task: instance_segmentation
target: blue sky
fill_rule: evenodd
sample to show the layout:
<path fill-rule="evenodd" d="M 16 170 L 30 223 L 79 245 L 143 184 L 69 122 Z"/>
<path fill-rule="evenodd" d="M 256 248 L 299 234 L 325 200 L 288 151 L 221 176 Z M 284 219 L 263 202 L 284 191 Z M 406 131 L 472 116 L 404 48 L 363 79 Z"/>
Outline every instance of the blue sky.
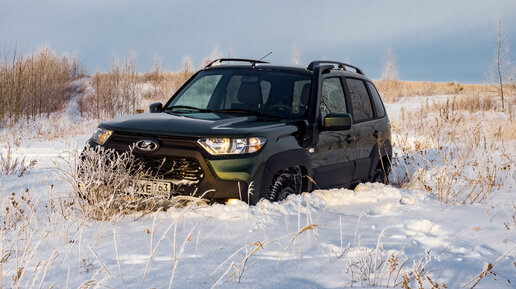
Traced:
<path fill-rule="evenodd" d="M 45 0 L 0 0 L 0 51 L 8 51 L 17 46 L 27 53 L 45 45 L 58 52 L 77 53 L 90 72 L 106 69 L 114 55 L 122 58 L 130 51 L 135 53 L 140 70 L 145 71 L 151 67 L 155 56 L 159 57 L 167 70 L 180 70 L 184 56 L 191 57 L 196 67 L 217 48 L 224 54 L 230 48 L 234 57 L 260 58 L 270 51 L 274 52 L 266 60 L 276 63 L 292 63 L 294 52 L 299 51 L 301 64 L 307 64 L 314 59 L 328 59 L 345 61 L 360 67 L 372 78 L 381 77 L 387 51 L 391 50 L 398 62 L 400 78 L 408 80 L 486 82 L 494 66 L 496 47 L 497 19 L 501 16 L 506 43 L 509 48 L 508 60 L 515 62 L 516 36 L 516 0 L 486 1 L 473 0 L 447 1 L 417 1 L 413 0 L 385 1 L 316 1 L 294 0 L 271 1 L 230 0 L 220 1 L 167 0 L 155 1 L 130 0 L 95 1 Z"/>

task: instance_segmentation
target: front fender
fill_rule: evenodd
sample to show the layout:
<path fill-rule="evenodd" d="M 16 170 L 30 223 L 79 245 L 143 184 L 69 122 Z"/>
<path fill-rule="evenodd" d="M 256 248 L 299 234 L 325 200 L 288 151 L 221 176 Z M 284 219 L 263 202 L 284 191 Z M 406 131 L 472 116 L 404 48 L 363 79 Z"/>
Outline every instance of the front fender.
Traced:
<path fill-rule="evenodd" d="M 307 149 L 300 148 L 281 152 L 273 155 L 267 161 L 261 178 L 259 190 L 261 199 L 267 197 L 268 190 L 275 175 L 282 170 L 291 167 L 301 166 L 304 175 L 305 174 L 312 177 L 312 167 L 310 158 Z M 303 181 L 303 191 L 311 191 L 311 182 L 307 181 L 308 182 Z"/>

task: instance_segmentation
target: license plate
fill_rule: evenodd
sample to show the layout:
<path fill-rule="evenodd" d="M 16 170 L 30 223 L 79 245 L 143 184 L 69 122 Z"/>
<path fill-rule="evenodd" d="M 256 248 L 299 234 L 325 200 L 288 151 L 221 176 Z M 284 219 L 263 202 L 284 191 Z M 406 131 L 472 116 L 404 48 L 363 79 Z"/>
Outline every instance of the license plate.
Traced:
<path fill-rule="evenodd" d="M 167 181 L 155 180 L 130 180 L 129 183 L 129 188 L 134 188 L 134 192 L 138 194 L 159 195 L 169 195 L 172 191 L 172 183 Z"/>

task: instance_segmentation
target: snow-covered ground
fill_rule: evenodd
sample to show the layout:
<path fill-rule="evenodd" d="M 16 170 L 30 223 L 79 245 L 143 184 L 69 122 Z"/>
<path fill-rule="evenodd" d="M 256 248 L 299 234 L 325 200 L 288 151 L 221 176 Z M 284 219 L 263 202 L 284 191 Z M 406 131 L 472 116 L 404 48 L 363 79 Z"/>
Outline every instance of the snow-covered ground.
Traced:
<path fill-rule="evenodd" d="M 513 163 L 496 175 L 489 199 L 480 203 L 454 204 L 440 201 L 438 192 L 444 186 L 427 174 L 440 174 L 439 167 L 449 164 L 445 156 L 433 165 L 421 178 L 430 178 L 422 188 L 391 179 L 397 185 L 361 184 L 354 190 L 342 189 L 322 190 L 290 197 L 281 203 L 262 202 L 250 207 L 245 204 L 178 207 L 143 215 L 137 212 L 111 221 L 87 221 L 70 197 L 71 188 L 64 180 L 61 172 L 90 136 L 89 132 L 67 137 L 41 139 L 30 137 L 17 137 L 18 145 L 11 145 L 12 156 L 38 162 L 22 176 L 0 175 L 0 202 L 2 206 L 0 234 L 0 287 L 41 288 L 75 288 L 79 287 L 122 288 L 287 288 L 402 287 L 403 276 L 409 277 L 409 288 L 419 288 L 415 273 L 419 273 L 424 288 L 433 288 L 426 276 L 442 288 L 443 281 L 448 288 L 470 288 L 480 279 L 475 288 L 516 288 L 516 175 Z M 413 97 L 386 106 L 394 124 L 403 116 L 400 110 L 415 111 L 428 101 L 426 97 Z M 486 146 L 487 155 L 496 156 L 493 161 L 505 164 L 504 160 L 514 160 L 516 155 L 515 140 L 509 138 L 499 151 L 496 146 Z M 405 162 L 398 161 L 394 171 L 399 175 L 410 170 Z M 472 179 L 476 177 L 473 167 L 480 169 L 479 163 L 466 166 Z M 75 124 L 74 107 L 70 106 L 61 122 L 72 116 Z M 453 156 L 461 153 L 462 148 L 459 143 L 451 149 Z M 399 129 L 394 131 L 394 139 L 400 142 L 404 136 Z M 6 158 L 7 145 L 1 144 L 0 153 Z M 413 146 L 418 137 L 407 132 Z M 399 158 L 406 152 L 395 148 Z M 96 124 L 90 123 L 86 130 L 92 130 Z M 13 137 L 2 137 L 10 142 Z"/>

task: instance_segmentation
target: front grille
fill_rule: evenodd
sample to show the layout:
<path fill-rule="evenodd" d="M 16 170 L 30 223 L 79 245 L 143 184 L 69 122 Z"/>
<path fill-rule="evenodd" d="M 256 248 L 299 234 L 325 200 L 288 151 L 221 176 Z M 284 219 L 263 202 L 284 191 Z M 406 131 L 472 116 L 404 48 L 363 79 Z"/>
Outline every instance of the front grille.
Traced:
<path fill-rule="evenodd" d="M 180 181 L 183 180 L 195 182 L 200 182 L 204 175 L 203 171 L 198 161 L 194 158 L 174 157 L 158 157 L 154 158 L 140 157 L 138 159 L 143 162 L 146 169 L 154 176 L 160 178 Z"/>
<path fill-rule="evenodd" d="M 115 131 L 107 143 L 108 146 L 119 151 L 126 151 L 128 147 L 143 139 L 150 139 L 158 141 L 160 146 L 157 156 L 151 156 L 143 153 L 136 148 L 133 152 L 137 160 L 142 162 L 147 172 L 155 178 L 162 178 L 168 180 L 193 182 L 198 183 L 203 179 L 204 173 L 198 160 L 190 154 L 182 156 L 181 152 L 188 151 L 193 151 L 197 149 L 196 143 L 194 139 L 170 137 L 168 136 L 156 136 L 121 132 Z"/>

